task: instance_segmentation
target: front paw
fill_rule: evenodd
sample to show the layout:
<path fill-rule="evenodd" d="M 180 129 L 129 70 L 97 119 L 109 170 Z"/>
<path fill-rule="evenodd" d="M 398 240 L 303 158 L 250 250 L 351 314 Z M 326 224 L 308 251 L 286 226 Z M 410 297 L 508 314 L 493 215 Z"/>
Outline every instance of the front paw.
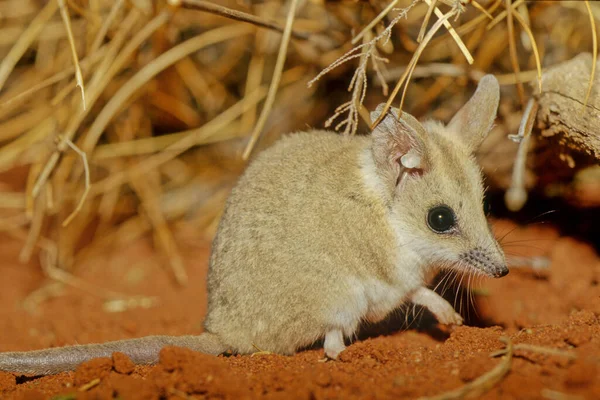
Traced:
<path fill-rule="evenodd" d="M 435 314 L 436 318 L 437 318 L 439 323 L 447 325 L 463 325 L 463 319 L 461 315 L 456 312 L 453 308 L 449 308 L 444 310 L 441 312 Z"/>

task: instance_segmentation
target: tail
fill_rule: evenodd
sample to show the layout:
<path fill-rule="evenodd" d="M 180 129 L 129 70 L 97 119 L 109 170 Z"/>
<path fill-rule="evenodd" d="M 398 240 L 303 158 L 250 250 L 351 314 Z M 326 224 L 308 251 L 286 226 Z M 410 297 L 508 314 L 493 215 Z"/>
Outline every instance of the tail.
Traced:
<path fill-rule="evenodd" d="M 0 371 L 12 372 L 30 375 L 48 375 L 73 370 L 81 363 L 97 357 L 110 357 L 115 352 L 121 352 L 129 356 L 135 364 L 152 364 L 157 363 L 160 350 L 166 346 L 175 346 L 187 348 L 207 354 L 218 355 L 228 350 L 215 334 L 206 332 L 198 336 L 149 336 L 140 338 L 116 341 L 99 344 L 78 345 L 24 352 L 14 352 L 0 353 Z"/>

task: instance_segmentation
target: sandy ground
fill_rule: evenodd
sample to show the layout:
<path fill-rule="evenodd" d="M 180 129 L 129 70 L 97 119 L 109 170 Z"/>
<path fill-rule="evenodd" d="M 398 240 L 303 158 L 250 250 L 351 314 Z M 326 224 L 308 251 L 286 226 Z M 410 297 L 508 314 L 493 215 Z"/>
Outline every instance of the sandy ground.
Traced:
<path fill-rule="evenodd" d="M 499 221 L 495 225 L 499 236 L 509 233 L 502 241 L 508 254 L 545 255 L 552 259 L 549 271 L 534 272 L 529 269 L 513 268 L 508 276 L 498 280 L 482 279 L 472 292 L 474 305 L 468 304 L 469 293 L 448 290 L 446 295 L 466 317 L 466 325 L 459 327 L 437 326 L 426 313 L 417 311 L 417 319 L 408 327 L 404 326 L 405 317 L 394 318 L 385 325 L 370 330 L 370 335 L 349 346 L 339 361 L 322 363 L 323 349 L 308 350 L 291 357 L 269 355 L 213 357 L 174 348 L 164 349 L 157 366 L 133 366 L 126 357 L 117 354 L 111 359 L 97 359 L 81 366 L 76 372 L 35 378 L 0 373 L 0 399 L 44 399 L 59 395 L 61 399 L 114 399 L 297 398 L 313 399 L 340 398 L 346 399 L 413 398 L 438 395 L 460 388 L 488 389 L 482 397 L 489 399 L 600 399 L 600 259 L 593 249 L 583 242 L 560 236 L 550 227 L 517 228 L 509 222 Z M 0 241 L 2 268 L 0 315 L 0 351 L 27 350 L 78 343 L 87 343 L 156 334 L 199 334 L 206 304 L 205 281 L 208 252 L 208 243 L 197 244 L 189 237 L 179 238 L 190 275 L 190 285 L 183 289 L 176 286 L 147 241 L 142 240 L 125 248 L 108 249 L 77 268 L 76 275 L 93 285 L 132 295 L 158 296 L 159 304 L 149 308 L 140 307 L 118 312 L 104 298 L 76 289 L 52 284 L 43 277 L 36 263 L 21 265 L 17 261 L 20 242 L 3 237 Z M 505 356 L 490 357 L 491 353 L 505 348 L 502 337 L 509 337 L 514 345 L 512 360 Z"/>

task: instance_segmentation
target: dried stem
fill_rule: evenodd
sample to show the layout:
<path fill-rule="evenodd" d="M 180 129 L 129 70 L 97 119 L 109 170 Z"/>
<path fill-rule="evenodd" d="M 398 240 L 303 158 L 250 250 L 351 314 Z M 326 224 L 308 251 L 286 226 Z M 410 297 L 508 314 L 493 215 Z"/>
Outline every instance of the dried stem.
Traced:
<path fill-rule="evenodd" d="M 470 4 L 471 4 L 477 9 L 480 11 L 487 17 L 491 20 L 493 20 L 493 16 L 482 6 L 476 1 L 474 0 L 472 0 Z"/>
<path fill-rule="evenodd" d="M 116 0 L 113 5 L 110 12 L 104 21 L 93 42 L 89 50 L 89 54 L 94 54 L 100 47 L 110 27 L 114 22 L 119 12 L 124 4 L 125 0 Z"/>
<path fill-rule="evenodd" d="M 178 156 L 200 141 L 209 138 L 217 133 L 222 131 L 231 121 L 237 118 L 243 113 L 247 102 L 259 101 L 252 97 L 260 97 L 265 95 L 266 91 L 257 90 L 251 95 L 247 96 L 213 119 L 199 128 L 191 131 L 183 138 L 165 148 L 162 152 L 144 160 L 132 167 L 127 171 L 122 171 L 94 184 L 92 188 L 91 193 L 95 195 L 117 188 L 128 180 L 128 174 L 141 175 Z"/>
<path fill-rule="evenodd" d="M 357 58 L 361 59 L 359 66 L 355 71 L 351 80 L 348 90 L 353 92 L 351 101 L 345 103 L 336 108 L 334 115 L 327 120 L 326 127 L 336 118 L 347 111 L 348 117 L 341 123 L 336 126 L 336 130 L 345 125 L 345 134 L 354 134 L 357 129 L 357 124 L 359 111 L 358 107 L 362 108 L 362 101 L 366 94 L 366 67 L 370 58 L 377 62 L 382 62 L 387 60 L 379 56 L 376 50 L 377 43 L 383 40 L 386 42 L 390 39 L 392 29 L 402 18 L 406 18 L 407 13 L 417 4 L 416 0 L 400 12 L 380 34 L 360 45 L 353 48 L 340 57 L 324 69 L 314 78 L 308 82 L 308 86 L 310 87 L 325 75 L 335 68 L 349 61 Z M 360 99 L 357 105 L 356 99 Z M 387 85 L 383 85 L 387 90 Z M 357 54 L 359 50 L 361 53 Z"/>
<path fill-rule="evenodd" d="M 558 349 L 551 348 L 523 343 L 513 345 L 514 353 L 521 350 L 533 352 L 539 354 L 551 356 L 557 356 L 566 358 L 570 360 L 574 360 L 577 359 L 577 355 L 571 352 Z M 502 356 L 506 354 L 507 350 L 503 349 L 498 351 L 491 354 L 492 357 Z"/>
<path fill-rule="evenodd" d="M 491 30 L 494 26 L 501 22 L 508 14 L 508 10 L 504 10 L 498 14 L 491 22 L 489 22 L 486 28 L 487 30 Z M 515 11 L 520 5 L 524 4 L 525 0 L 518 0 L 512 4 L 511 7 Z M 500 3 L 503 1 L 501 0 L 498 2 Z"/>
<path fill-rule="evenodd" d="M 44 27 L 46 22 L 54 15 L 58 7 L 58 3 L 55 1 L 49 1 L 46 5 L 29 25 L 25 31 L 20 34 L 18 39 L 6 56 L 4 58 L 0 64 L 0 91 L 1 91 L 8 77 L 17 63 L 34 40 L 40 33 Z"/>
<path fill-rule="evenodd" d="M 356 45 L 363 37 L 367 32 L 369 32 L 396 6 L 399 0 L 392 0 L 385 9 L 380 12 L 366 27 L 362 29 L 360 33 L 353 38 L 351 42 L 352 45 Z M 414 0 L 413 3 L 415 3 L 421 0 Z"/>
<path fill-rule="evenodd" d="M 285 34 L 285 27 L 282 27 L 275 23 L 267 21 L 257 16 L 228 8 L 205 0 L 170 0 L 170 3 L 175 4 L 180 3 L 185 8 L 200 10 L 238 21 L 250 23 L 254 25 L 272 30 Z M 291 30 L 290 34 L 294 39 L 307 40 L 311 36 L 307 33 Z"/>
<path fill-rule="evenodd" d="M 419 34 L 417 38 L 417 43 L 421 43 L 423 39 L 430 19 L 433 12 L 436 7 L 437 0 L 432 0 L 429 5 L 427 12 L 423 20 Z"/>
<path fill-rule="evenodd" d="M 291 0 L 287 16 L 283 35 L 281 41 L 272 79 L 266 99 L 256 124 L 242 156 L 244 160 L 248 159 L 263 130 L 267 119 L 271 111 L 279 85 L 287 55 L 287 51 L 292 30 L 296 9 L 298 4 L 298 0 Z"/>
<path fill-rule="evenodd" d="M 65 4 L 65 0 L 57 0 L 59 5 L 61 16 L 67 32 L 67 35 L 71 51 L 73 62 L 75 69 L 76 85 L 80 88 L 81 92 L 83 108 L 84 110 L 86 109 L 85 90 L 81 69 L 73 35 L 70 19 L 67 7 Z"/>
<path fill-rule="evenodd" d="M 73 65 L 72 67 L 65 69 L 42 81 L 22 92 L 0 103 L 0 109 L 9 106 L 13 103 L 20 100 L 21 101 L 35 93 L 45 88 L 55 84 L 71 76 L 75 72 L 75 68 Z M 83 70 L 90 68 L 103 58 L 105 56 L 107 48 L 104 46 L 93 53 L 88 57 L 80 61 L 80 64 Z"/>
<path fill-rule="evenodd" d="M 66 139 L 66 141 L 69 147 L 78 154 L 82 161 L 85 173 L 85 184 L 84 191 L 76 207 L 70 215 L 63 221 L 62 225 L 63 227 L 67 226 L 80 211 L 88 195 L 90 188 L 90 174 L 88 162 L 86 154 L 82 151 L 70 140 Z"/>
<path fill-rule="evenodd" d="M 473 64 L 474 60 L 467 47 L 462 40 L 458 34 L 449 22 L 446 19 L 443 23 L 445 27 L 454 40 L 465 57 L 465 58 L 470 65 Z M 435 6 L 434 11 L 436 15 L 439 19 L 442 19 L 444 14 Z M 461 12 L 461 8 L 456 7 L 450 12 L 454 11 L 455 13 L 452 15 L 457 15 Z M 430 4 L 432 0 L 423 0 L 428 4 Z"/>
<path fill-rule="evenodd" d="M 153 78 L 159 73 L 187 56 L 207 46 L 251 33 L 252 29 L 245 25 L 232 25 L 217 28 L 179 44 L 171 49 L 162 54 L 153 61 L 140 70 L 122 86 L 112 97 L 95 119 L 88 131 L 83 148 L 92 148 L 108 124 L 117 113 L 122 110 L 123 106 L 130 97 L 145 84 Z"/>
<path fill-rule="evenodd" d="M 63 134 L 63 140 L 58 143 L 57 148 L 51 155 L 46 164 L 32 191 L 32 196 L 37 196 L 40 190 L 44 185 L 56 166 L 60 158 L 60 154 L 68 147 L 66 140 L 72 140 L 78 128 L 99 96 L 111 77 L 110 74 L 103 74 L 110 68 L 109 72 L 116 74 L 119 65 L 117 62 L 111 63 L 114 59 L 114 55 L 124 41 L 128 32 L 132 27 L 139 14 L 134 7 L 125 20 L 124 27 L 112 41 L 107 55 L 98 68 L 94 77 L 90 83 L 88 93 L 88 108 L 80 113 L 75 114 L 69 122 Z M 166 21 L 167 14 L 159 14 L 153 21 L 160 22 L 156 29 Z M 82 151 L 87 151 L 83 146 Z M 154 28 L 154 25 L 148 24 Z"/>
<path fill-rule="evenodd" d="M 507 345 L 503 351 L 504 359 L 490 371 L 463 386 L 451 391 L 434 396 L 420 398 L 420 400 L 449 400 L 479 397 L 488 391 L 502 380 L 511 369 L 514 352 L 514 347 L 510 339 L 504 337 L 499 339 Z"/>
<path fill-rule="evenodd" d="M 584 102 L 583 110 L 587 106 L 592 89 L 594 80 L 597 62 L 598 50 L 598 44 L 596 27 L 595 20 L 591 7 L 588 0 L 584 0 L 589 17 L 592 33 L 592 38 L 593 54 L 592 69 L 590 75 L 589 83 Z"/>
<path fill-rule="evenodd" d="M 518 56 L 517 52 L 514 32 L 513 11 L 511 4 L 513 0 L 505 0 L 505 5 L 507 12 L 507 31 L 509 43 L 509 50 L 511 61 L 512 66 L 516 76 L 517 76 L 517 90 L 521 105 L 525 105 L 525 95 L 523 85 L 519 78 L 520 68 L 518 60 Z"/>
<path fill-rule="evenodd" d="M 540 95 L 542 91 L 542 72 L 541 61 L 536 41 L 534 36 L 530 28 L 527 23 L 521 15 L 516 11 L 513 15 L 521 25 L 527 34 L 531 42 L 532 48 L 534 55 L 536 63 L 536 67 L 538 72 L 538 88 Z M 520 75 L 520 70 L 518 75 L 516 76 Z"/>
<path fill-rule="evenodd" d="M 415 67 L 421 54 L 433 36 L 447 20 L 458 13 L 458 9 L 455 9 L 442 16 L 432 27 L 428 32 L 423 41 L 420 43 L 404 73 L 397 83 L 388 99 L 382 112 L 378 119 L 373 122 L 371 126 L 372 129 L 379 124 L 379 123 L 385 116 L 395 98 L 403 84 L 407 85 L 411 74 Z M 404 87 L 402 103 L 406 92 L 406 86 Z"/>
<path fill-rule="evenodd" d="M 527 155 L 531 139 L 531 133 L 538 109 L 538 104 L 534 99 L 530 99 L 527 105 L 522 118 L 518 134 L 509 138 L 520 143 L 514 163 L 511 185 L 505 194 L 505 203 L 508 209 L 512 211 L 518 211 L 523 207 L 527 200 L 527 192 L 525 186 L 525 175 Z"/>

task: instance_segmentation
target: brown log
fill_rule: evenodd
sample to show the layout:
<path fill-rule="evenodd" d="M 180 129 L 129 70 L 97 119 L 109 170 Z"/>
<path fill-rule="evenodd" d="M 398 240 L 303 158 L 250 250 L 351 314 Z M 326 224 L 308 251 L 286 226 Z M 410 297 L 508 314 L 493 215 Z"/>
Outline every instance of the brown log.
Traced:
<path fill-rule="evenodd" d="M 597 73 L 595 77 L 590 96 L 586 105 L 585 100 L 592 68 L 592 55 L 588 53 L 582 53 L 572 59 L 549 69 L 544 72 L 542 82 L 542 93 L 536 97 L 540 106 L 537 117 L 537 126 L 538 132 L 534 132 L 543 143 L 543 138 L 553 138 L 552 142 L 558 143 L 561 147 L 586 154 L 600 161 L 600 79 Z"/>

